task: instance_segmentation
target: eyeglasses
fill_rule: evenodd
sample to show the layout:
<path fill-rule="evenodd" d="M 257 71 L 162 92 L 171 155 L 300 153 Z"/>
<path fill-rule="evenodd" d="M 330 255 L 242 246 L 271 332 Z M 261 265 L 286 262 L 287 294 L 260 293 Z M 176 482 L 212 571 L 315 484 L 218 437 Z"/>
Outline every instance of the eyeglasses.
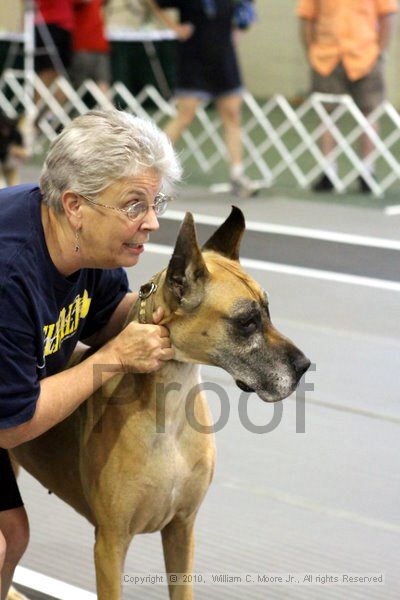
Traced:
<path fill-rule="evenodd" d="M 117 211 L 123 214 L 133 221 L 143 219 L 148 212 L 150 208 L 153 208 L 156 216 L 160 216 L 164 214 L 167 208 L 168 204 L 173 198 L 160 192 L 155 197 L 153 204 L 148 204 L 145 200 L 141 201 L 135 202 L 126 208 L 121 208 L 104 204 L 91 199 L 82 194 L 78 194 L 91 204 Z"/>

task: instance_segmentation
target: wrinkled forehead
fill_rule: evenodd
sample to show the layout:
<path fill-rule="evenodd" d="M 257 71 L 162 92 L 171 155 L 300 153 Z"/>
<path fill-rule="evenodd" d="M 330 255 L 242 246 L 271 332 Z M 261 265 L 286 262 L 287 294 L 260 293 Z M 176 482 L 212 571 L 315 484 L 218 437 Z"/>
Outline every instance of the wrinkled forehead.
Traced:
<path fill-rule="evenodd" d="M 233 299 L 232 304 L 231 302 L 229 313 L 231 317 L 246 318 L 253 317 L 260 313 L 260 305 L 266 304 L 263 298 L 254 299 L 242 297 L 240 298 Z"/>
<path fill-rule="evenodd" d="M 218 256 L 206 261 L 211 275 L 211 284 L 213 293 L 218 297 L 221 309 L 223 305 L 230 312 L 244 312 L 254 310 L 255 307 L 266 302 L 266 295 L 264 291 L 258 283 L 244 271 L 238 262 L 234 261 Z"/>

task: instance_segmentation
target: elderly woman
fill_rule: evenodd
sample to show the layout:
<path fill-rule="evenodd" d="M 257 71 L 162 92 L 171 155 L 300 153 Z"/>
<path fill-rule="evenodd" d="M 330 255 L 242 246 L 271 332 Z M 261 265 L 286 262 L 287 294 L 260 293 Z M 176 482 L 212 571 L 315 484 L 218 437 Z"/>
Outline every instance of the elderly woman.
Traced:
<path fill-rule="evenodd" d="M 28 537 L 28 521 L 6 450 L 38 436 L 68 416 L 94 392 L 99 383 L 93 380 L 93 367 L 97 364 L 112 366 L 103 375 L 103 384 L 117 371 L 149 372 L 159 369 L 164 361 L 173 358 L 168 329 L 160 325 L 161 311 L 154 315 L 154 325 L 131 324 L 121 329 L 137 294 L 129 292 L 127 277 L 122 267 L 132 267 L 137 263 L 151 232 L 159 228 L 157 217 L 164 212 L 169 198 L 166 193 L 180 176 L 180 167 L 168 138 L 151 123 L 119 111 L 103 112 L 94 111 L 74 120 L 52 143 L 41 174 L 40 186 L 24 185 L 0 191 L 0 567 L 2 571 L 1 600 L 6 597 L 15 567 L 26 548 Z M 72 368 L 65 368 L 79 339 L 98 350 Z"/>

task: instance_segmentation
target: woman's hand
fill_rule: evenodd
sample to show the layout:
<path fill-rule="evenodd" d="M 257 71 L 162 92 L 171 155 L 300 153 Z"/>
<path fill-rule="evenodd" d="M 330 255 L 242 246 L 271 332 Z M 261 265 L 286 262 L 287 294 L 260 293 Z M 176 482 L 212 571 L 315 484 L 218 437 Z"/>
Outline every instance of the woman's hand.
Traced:
<path fill-rule="evenodd" d="M 120 334 L 107 344 L 108 350 L 113 358 L 112 362 L 116 362 L 122 367 L 122 371 L 127 372 L 139 372 L 143 373 L 156 371 L 162 367 L 165 361 L 173 359 L 174 355 L 174 351 L 171 347 L 168 327 L 156 324 L 161 321 L 164 315 L 163 309 L 159 308 L 153 315 L 153 320 L 154 324 L 143 324 L 132 322 L 125 327 Z"/>
<path fill-rule="evenodd" d="M 174 26 L 174 30 L 176 34 L 178 39 L 182 41 L 186 41 L 188 39 L 193 35 L 194 31 L 194 26 L 190 23 L 183 23 L 181 24 L 177 24 Z"/>

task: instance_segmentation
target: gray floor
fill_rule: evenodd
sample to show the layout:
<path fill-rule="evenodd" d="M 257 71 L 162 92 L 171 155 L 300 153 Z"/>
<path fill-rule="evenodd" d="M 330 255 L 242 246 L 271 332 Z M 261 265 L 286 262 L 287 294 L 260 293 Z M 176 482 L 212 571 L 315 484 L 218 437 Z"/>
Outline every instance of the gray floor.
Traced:
<path fill-rule="evenodd" d="M 316 371 L 307 375 L 307 381 L 314 384 L 314 390 L 306 393 L 305 433 L 296 433 L 296 414 L 302 407 L 292 398 L 284 402 L 283 418 L 274 432 L 259 435 L 249 432 L 240 421 L 237 408 L 239 392 L 225 372 L 204 367 L 203 378 L 222 384 L 230 397 L 230 416 L 227 425 L 217 433 L 218 463 L 215 479 L 202 507 L 197 524 L 196 572 L 204 573 L 227 572 L 235 573 L 350 574 L 384 573 L 386 585 L 321 586 L 196 586 L 197 600 L 222 598 L 275 599 L 397 599 L 400 594 L 398 559 L 400 548 L 400 479 L 398 466 L 400 411 L 399 375 L 400 369 L 400 292 L 260 271 L 250 272 L 269 292 L 274 323 L 301 346 L 316 365 Z M 22 565 L 94 592 L 92 553 L 93 532 L 80 517 L 24 474 L 20 482 L 30 516 L 33 538 Z M 349 208 L 335 204 L 290 200 L 269 194 L 241 203 L 248 218 L 253 220 L 303 226 L 399 239 L 398 218 L 389 219 L 374 209 Z M 156 534 L 135 539 L 128 554 L 126 574 L 163 572 L 160 538 Z M 211 196 L 204 190 L 187 189 L 174 207 L 204 214 L 227 215 L 231 199 L 223 196 Z M 167 263 L 167 257 L 148 253 L 129 275 L 134 288 Z M 141 587 L 125 586 L 124 598 L 166 599 L 166 590 L 161 586 Z M 271 420 L 273 408 L 252 396 L 248 407 L 251 420 L 260 425 Z M 210 394 L 210 404 L 216 419 L 219 415 L 219 403 Z M 399 280 L 394 270 L 391 279 Z M 321 251 L 321 269 L 325 259 Z"/>

